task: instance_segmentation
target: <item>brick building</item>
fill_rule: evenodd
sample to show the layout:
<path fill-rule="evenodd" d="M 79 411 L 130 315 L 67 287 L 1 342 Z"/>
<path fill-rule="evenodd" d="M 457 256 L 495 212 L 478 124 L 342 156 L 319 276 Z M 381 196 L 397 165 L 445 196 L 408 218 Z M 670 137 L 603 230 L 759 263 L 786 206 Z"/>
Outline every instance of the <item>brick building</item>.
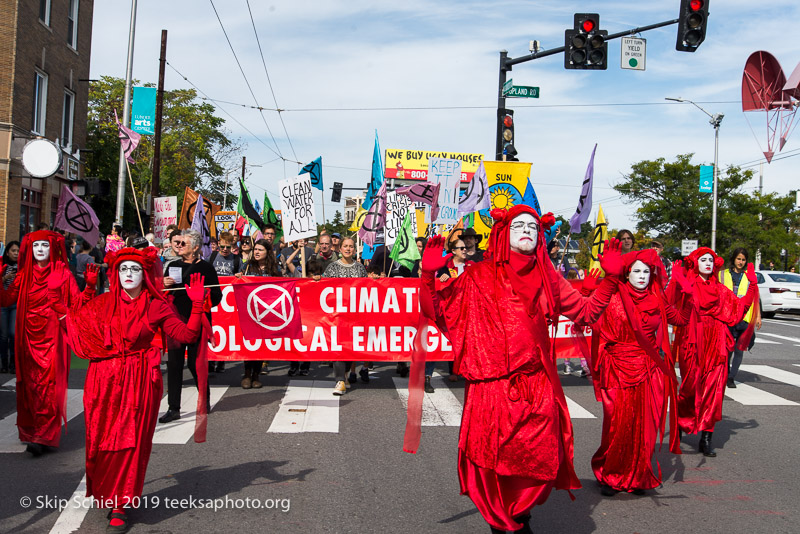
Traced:
<path fill-rule="evenodd" d="M 62 184 L 75 183 L 82 176 L 82 168 L 74 154 L 86 146 L 88 97 L 93 8 L 93 0 L 0 0 L 0 241 L 5 242 L 16 239 L 33 230 L 42 222 L 52 225 Z M 41 179 L 30 177 L 21 163 L 22 151 L 28 141 L 43 136 L 62 147 L 63 164 L 53 177 Z"/>

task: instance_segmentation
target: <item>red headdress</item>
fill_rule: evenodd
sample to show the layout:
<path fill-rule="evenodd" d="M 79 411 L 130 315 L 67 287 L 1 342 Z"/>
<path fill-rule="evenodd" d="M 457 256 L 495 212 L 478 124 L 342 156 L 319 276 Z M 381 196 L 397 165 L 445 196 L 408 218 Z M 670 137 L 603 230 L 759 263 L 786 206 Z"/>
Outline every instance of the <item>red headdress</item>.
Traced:
<path fill-rule="evenodd" d="M 655 282 L 663 289 L 667 281 L 666 274 L 663 263 L 657 252 L 653 249 L 647 249 L 645 250 L 629 252 L 623 256 L 624 268 L 624 276 L 626 280 L 629 275 L 633 265 L 636 261 L 640 261 L 649 267 L 651 272 L 650 285 L 651 288 Z"/>
<path fill-rule="evenodd" d="M 155 298 L 162 300 L 167 300 L 162 291 L 161 292 L 163 274 L 157 250 L 153 247 L 148 247 L 144 249 L 124 248 L 114 252 L 109 252 L 105 257 L 105 261 L 108 265 L 109 273 L 108 277 L 111 291 L 118 297 L 120 296 L 119 278 L 119 266 L 126 261 L 132 261 L 140 264 L 143 268 L 143 283 L 148 292 Z"/>
<path fill-rule="evenodd" d="M 692 252 L 683 262 L 687 271 L 687 275 L 695 274 L 695 275 L 699 274 L 699 265 L 698 265 L 700 257 L 706 254 L 710 254 L 714 260 L 714 265 L 712 275 L 713 279 L 717 277 L 718 273 L 724 265 L 724 258 L 716 254 L 713 249 L 706 247 L 700 247 Z"/>

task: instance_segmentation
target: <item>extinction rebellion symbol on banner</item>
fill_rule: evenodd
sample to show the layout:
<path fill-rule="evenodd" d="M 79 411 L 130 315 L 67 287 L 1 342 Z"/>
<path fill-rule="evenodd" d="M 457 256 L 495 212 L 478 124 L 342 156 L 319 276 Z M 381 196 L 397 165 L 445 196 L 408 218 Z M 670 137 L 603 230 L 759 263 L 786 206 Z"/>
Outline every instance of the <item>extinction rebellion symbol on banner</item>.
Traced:
<path fill-rule="evenodd" d="M 269 339 L 281 337 L 292 339 L 298 339 L 302 337 L 302 326 L 295 282 L 274 279 L 266 283 L 233 283 L 235 298 L 239 315 L 239 320 L 244 339 Z"/>
<path fill-rule="evenodd" d="M 291 295 L 282 287 L 271 284 L 266 284 L 251 292 L 247 300 L 247 311 L 251 318 L 262 327 L 272 331 L 281 330 L 289 324 L 294 316 L 295 311 Z"/>

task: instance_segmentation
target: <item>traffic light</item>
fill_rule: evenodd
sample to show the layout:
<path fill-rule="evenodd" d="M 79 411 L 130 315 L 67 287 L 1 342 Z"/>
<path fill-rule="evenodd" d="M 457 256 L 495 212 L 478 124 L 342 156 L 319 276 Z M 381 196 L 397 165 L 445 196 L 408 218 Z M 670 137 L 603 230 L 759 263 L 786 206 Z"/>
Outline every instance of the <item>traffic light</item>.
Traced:
<path fill-rule="evenodd" d="M 499 109 L 499 118 L 501 122 L 501 126 L 500 130 L 501 134 L 500 145 L 502 148 L 501 155 L 505 155 L 505 161 L 519 161 L 517 157 L 517 151 L 514 145 L 515 141 L 514 132 L 514 110 L 506 109 Z"/>
<path fill-rule="evenodd" d="M 679 25 L 676 46 L 676 50 L 690 52 L 694 52 L 704 40 L 706 31 L 709 0 L 681 0 L 679 16 Z"/>
<path fill-rule="evenodd" d="M 343 184 L 338 182 L 333 182 L 333 189 L 332 193 L 331 202 L 336 203 L 340 202 L 343 188 Z"/>
<path fill-rule="evenodd" d="M 565 30 L 565 52 L 564 61 L 566 69 L 580 69 L 607 70 L 607 52 L 608 46 L 606 39 L 608 31 L 599 29 L 599 15 L 590 13 L 575 13 L 574 18 L 574 28 Z"/>

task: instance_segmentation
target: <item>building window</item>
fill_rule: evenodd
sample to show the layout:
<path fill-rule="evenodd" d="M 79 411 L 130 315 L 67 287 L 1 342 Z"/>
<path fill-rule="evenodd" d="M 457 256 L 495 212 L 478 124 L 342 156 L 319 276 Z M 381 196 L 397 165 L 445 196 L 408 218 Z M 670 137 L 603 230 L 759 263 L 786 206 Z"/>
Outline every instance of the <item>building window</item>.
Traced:
<path fill-rule="evenodd" d="M 67 148 L 71 154 L 72 150 L 71 148 L 73 137 L 74 109 L 75 95 L 70 91 L 65 89 L 64 96 L 62 121 L 61 144 L 62 146 Z"/>
<path fill-rule="evenodd" d="M 40 135 L 45 135 L 46 104 L 47 100 L 47 91 L 48 79 L 47 75 L 37 70 L 35 74 L 33 97 L 33 116 L 32 131 Z"/>
<path fill-rule="evenodd" d="M 39 19 L 45 24 L 49 26 L 50 22 L 51 0 L 39 0 Z"/>
<path fill-rule="evenodd" d="M 20 215 L 20 240 L 28 233 L 35 231 L 40 221 L 41 205 L 41 192 L 36 191 L 22 187 L 22 193 Z"/>
<path fill-rule="evenodd" d="M 78 14 L 79 0 L 69 0 L 68 21 L 67 44 L 74 49 L 77 49 L 78 29 Z"/>

